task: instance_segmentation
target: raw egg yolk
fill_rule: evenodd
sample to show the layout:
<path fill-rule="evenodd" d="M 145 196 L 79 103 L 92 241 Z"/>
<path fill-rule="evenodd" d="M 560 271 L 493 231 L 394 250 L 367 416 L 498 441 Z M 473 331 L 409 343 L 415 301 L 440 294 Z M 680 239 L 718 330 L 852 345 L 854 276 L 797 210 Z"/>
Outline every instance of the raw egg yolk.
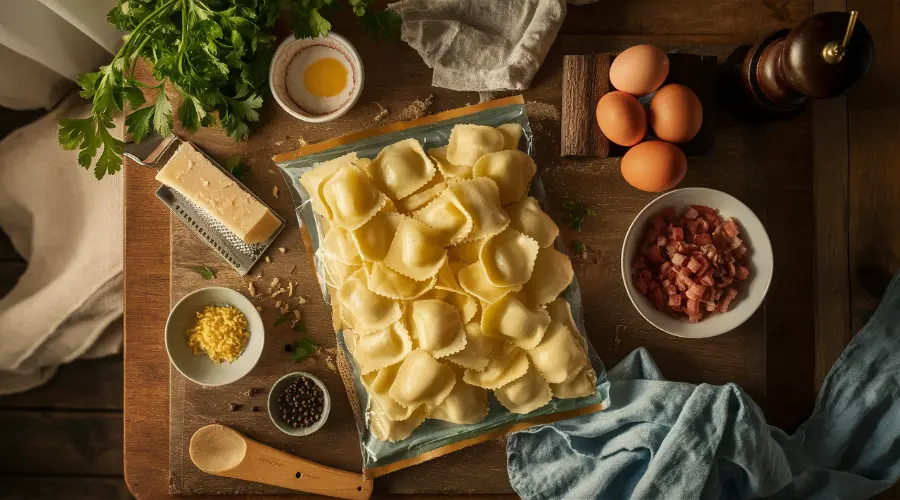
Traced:
<path fill-rule="evenodd" d="M 304 74 L 304 83 L 309 92 L 320 97 L 329 97 L 334 96 L 341 92 L 345 87 L 347 83 L 347 70 L 336 58 L 322 58 L 309 65 Z"/>

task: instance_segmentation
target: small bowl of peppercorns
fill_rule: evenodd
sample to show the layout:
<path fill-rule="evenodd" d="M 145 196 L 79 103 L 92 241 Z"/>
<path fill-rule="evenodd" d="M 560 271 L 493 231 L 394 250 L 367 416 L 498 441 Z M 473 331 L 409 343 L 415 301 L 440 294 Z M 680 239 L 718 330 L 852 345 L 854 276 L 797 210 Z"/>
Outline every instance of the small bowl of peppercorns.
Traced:
<path fill-rule="evenodd" d="M 322 427 L 328 418 L 331 406 L 330 396 L 323 382 L 315 376 L 305 372 L 294 372 L 281 377 L 273 386 L 268 396 L 268 408 L 270 419 L 282 432 L 294 436 L 304 436 L 314 433 Z"/>

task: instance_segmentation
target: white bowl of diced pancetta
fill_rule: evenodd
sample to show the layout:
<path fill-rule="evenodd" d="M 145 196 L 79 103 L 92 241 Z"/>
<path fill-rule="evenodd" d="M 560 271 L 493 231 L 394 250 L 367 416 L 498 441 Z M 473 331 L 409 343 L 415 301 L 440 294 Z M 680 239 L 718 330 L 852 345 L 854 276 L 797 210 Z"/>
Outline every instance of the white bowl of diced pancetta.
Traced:
<path fill-rule="evenodd" d="M 749 207 L 729 194 L 709 188 L 685 188 L 667 192 L 651 202 L 637 215 L 626 233 L 621 254 L 621 269 L 624 285 L 629 298 L 640 314 L 655 327 L 672 335 L 688 338 L 707 338 L 731 331 L 747 321 L 762 305 L 772 279 L 774 264 L 771 242 L 762 223 Z"/>

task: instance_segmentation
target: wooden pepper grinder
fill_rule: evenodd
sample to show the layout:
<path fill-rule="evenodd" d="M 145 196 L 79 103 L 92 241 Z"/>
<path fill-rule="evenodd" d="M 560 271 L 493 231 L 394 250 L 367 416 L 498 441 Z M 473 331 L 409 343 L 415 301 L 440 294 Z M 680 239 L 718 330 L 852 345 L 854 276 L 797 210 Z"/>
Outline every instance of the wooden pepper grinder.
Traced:
<path fill-rule="evenodd" d="M 750 105 L 758 113 L 768 118 L 791 117 L 802 108 L 808 99 L 834 97 L 846 93 L 865 77 L 871 67 L 874 51 L 872 38 L 865 26 L 857 20 L 858 11 L 846 12 L 826 12 L 813 15 L 791 30 L 781 30 L 767 36 L 747 51 L 740 69 L 740 77 Z"/>

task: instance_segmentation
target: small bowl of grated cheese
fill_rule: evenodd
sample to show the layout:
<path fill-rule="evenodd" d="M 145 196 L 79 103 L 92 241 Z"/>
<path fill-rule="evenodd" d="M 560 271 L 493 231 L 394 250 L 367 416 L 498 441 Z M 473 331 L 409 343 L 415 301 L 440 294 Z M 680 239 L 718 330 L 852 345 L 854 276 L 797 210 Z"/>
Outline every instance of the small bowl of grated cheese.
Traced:
<path fill-rule="evenodd" d="M 237 381 L 253 369 L 261 356 L 264 343 L 264 327 L 259 314 L 252 303 L 240 293 L 232 289 L 220 287 L 207 287 L 192 292 L 179 301 L 172 310 L 167 321 L 165 336 L 166 349 L 173 366 L 188 379 L 203 386 L 221 386 Z"/>

